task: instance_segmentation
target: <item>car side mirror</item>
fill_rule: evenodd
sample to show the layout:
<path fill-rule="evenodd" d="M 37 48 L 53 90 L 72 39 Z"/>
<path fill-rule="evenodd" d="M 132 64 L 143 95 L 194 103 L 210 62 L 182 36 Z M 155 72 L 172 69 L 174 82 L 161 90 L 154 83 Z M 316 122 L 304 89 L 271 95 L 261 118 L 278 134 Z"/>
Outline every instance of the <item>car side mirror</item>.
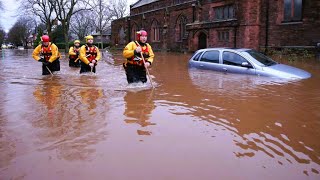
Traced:
<path fill-rule="evenodd" d="M 251 68 L 253 66 L 247 62 L 242 62 L 241 65 L 243 67 Z"/>

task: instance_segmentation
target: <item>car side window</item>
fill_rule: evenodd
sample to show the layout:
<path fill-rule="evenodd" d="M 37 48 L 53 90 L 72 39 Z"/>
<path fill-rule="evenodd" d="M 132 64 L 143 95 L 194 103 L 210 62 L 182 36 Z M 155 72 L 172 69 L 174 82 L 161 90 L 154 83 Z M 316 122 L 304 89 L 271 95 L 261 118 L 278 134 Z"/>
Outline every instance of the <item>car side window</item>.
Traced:
<path fill-rule="evenodd" d="M 219 63 L 219 51 L 213 50 L 212 51 L 208 51 L 204 53 L 200 60 L 200 61 L 214 63 Z"/>
<path fill-rule="evenodd" d="M 231 52 L 223 52 L 223 64 L 237 66 L 242 66 L 242 65 L 243 62 L 247 62 L 250 66 L 252 64 L 250 63 L 246 60 L 246 59 L 239 55 L 235 53 Z"/>
<path fill-rule="evenodd" d="M 199 52 L 198 55 L 197 53 L 193 59 L 194 61 L 198 61 L 200 56 L 201 56 L 202 52 Z"/>

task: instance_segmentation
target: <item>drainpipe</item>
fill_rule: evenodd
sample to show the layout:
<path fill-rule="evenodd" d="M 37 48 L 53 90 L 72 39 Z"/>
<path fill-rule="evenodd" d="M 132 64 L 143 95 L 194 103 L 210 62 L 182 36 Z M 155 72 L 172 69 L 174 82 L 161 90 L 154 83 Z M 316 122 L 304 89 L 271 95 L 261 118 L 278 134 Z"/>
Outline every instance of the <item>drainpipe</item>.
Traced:
<path fill-rule="evenodd" d="M 268 50 L 268 46 L 269 32 L 268 33 L 269 29 L 268 31 L 269 27 L 269 0 L 264 1 L 266 2 L 266 17 L 265 28 L 266 26 L 265 33 L 266 31 L 265 40 L 265 54 L 267 54 Z"/>
<path fill-rule="evenodd" d="M 195 4 L 193 2 L 192 6 L 192 10 L 193 14 L 192 19 L 193 23 L 195 20 Z"/>
<path fill-rule="evenodd" d="M 234 48 L 238 47 L 237 46 L 237 26 L 235 26 L 234 29 Z"/>
<path fill-rule="evenodd" d="M 128 42 L 131 42 L 131 25 L 130 20 L 131 20 L 129 15 L 128 19 L 127 23 L 128 21 Z"/>

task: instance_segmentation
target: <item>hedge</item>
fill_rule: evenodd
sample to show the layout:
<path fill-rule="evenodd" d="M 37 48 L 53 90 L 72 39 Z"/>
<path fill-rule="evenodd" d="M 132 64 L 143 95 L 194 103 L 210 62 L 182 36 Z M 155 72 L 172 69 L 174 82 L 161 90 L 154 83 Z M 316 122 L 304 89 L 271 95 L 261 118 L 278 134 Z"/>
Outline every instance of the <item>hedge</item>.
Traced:
<path fill-rule="evenodd" d="M 65 49 L 65 43 L 53 43 L 56 44 L 59 49 Z M 94 43 L 94 45 L 98 47 L 100 50 L 102 46 L 101 47 L 101 43 Z M 103 43 L 103 47 L 105 48 L 110 46 L 110 43 Z M 72 47 L 74 45 L 73 41 L 70 41 L 69 43 L 69 47 Z M 84 42 L 81 42 L 81 46 L 85 44 Z"/>

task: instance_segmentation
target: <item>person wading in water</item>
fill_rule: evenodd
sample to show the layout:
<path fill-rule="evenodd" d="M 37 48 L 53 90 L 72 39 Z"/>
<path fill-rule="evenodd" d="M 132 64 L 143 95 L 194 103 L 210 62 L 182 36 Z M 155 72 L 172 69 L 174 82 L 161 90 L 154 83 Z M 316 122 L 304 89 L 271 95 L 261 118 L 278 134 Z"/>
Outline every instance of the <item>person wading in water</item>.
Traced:
<path fill-rule="evenodd" d="M 79 40 L 75 40 L 74 42 L 74 46 L 72 47 L 70 47 L 69 52 L 69 67 L 80 67 L 80 61 L 82 60 L 79 60 L 79 54 L 80 46 L 80 42 Z"/>
<path fill-rule="evenodd" d="M 81 47 L 80 50 L 80 54 L 79 59 L 80 57 L 81 63 L 80 74 L 83 73 L 87 72 L 91 72 L 95 73 L 96 71 L 97 62 L 99 61 L 101 56 L 100 53 L 99 48 L 94 45 L 93 44 L 93 36 L 89 35 L 85 37 L 86 41 L 86 44 Z"/>
<path fill-rule="evenodd" d="M 50 39 L 48 35 L 43 35 L 41 38 L 42 43 L 37 46 L 34 50 L 32 54 L 32 56 L 36 61 L 41 62 L 43 63 L 42 68 L 42 75 L 48 75 L 55 71 L 60 71 L 60 60 L 59 62 L 60 54 L 58 48 L 55 44 L 50 42 Z"/>
<path fill-rule="evenodd" d="M 145 30 L 141 30 L 137 32 L 137 41 L 133 41 L 127 44 L 125 48 L 124 47 L 123 55 L 125 59 L 126 57 L 126 62 L 122 64 L 126 73 L 128 83 L 134 83 L 139 82 L 146 83 L 147 81 L 146 72 L 146 68 L 148 68 L 153 63 L 154 55 L 152 48 L 147 42 L 146 44 L 147 38 L 147 33 Z M 143 61 L 141 54 L 143 54 L 143 57 L 145 61 Z"/>

